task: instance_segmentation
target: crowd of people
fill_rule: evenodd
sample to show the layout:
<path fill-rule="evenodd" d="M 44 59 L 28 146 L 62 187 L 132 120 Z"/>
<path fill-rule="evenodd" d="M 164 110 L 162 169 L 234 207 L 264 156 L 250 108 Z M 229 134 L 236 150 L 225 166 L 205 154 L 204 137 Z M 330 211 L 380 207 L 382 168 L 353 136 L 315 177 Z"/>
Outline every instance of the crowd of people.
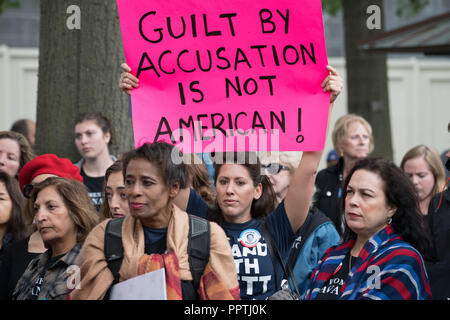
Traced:
<path fill-rule="evenodd" d="M 23 119 L 9 131 L 0 132 L 0 300 L 115 299 L 118 284 L 153 271 L 164 269 L 166 298 L 176 300 L 302 299 L 306 300 L 367 299 L 421 300 L 450 298 L 450 188 L 446 188 L 445 169 L 437 152 L 425 145 L 416 146 L 405 154 L 399 167 L 387 159 L 369 156 L 375 147 L 370 124 L 359 115 L 347 114 L 337 120 L 332 131 L 334 150 L 328 156 L 329 166 L 317 173 L 323 150 L 298 152 L 237 152 L 214 154 L 213 175 L 197 155 L 184 155 L 172 145 L 164 142 L 146 143 L 117 157 L 110 154 L 109 147 L 113 138 L 113 129 L 107 117 L 97 112 L 80 114 L 75 121 L 74 142 L 82 159 L 75 163 L 53 154 L 33 155 L 35 127 Z M 329 74 L 322 83 L 323 92 L 330 92 L 330 115 L 344 82 L 334 68 L 327 66 Z M 119 88 L 128 95 L 139 83 L 124 63 Z M 179 164 L 171 160 L 175 152 L 186 160 Z M 450 167 L 450 153 L 446 165 Z"/>

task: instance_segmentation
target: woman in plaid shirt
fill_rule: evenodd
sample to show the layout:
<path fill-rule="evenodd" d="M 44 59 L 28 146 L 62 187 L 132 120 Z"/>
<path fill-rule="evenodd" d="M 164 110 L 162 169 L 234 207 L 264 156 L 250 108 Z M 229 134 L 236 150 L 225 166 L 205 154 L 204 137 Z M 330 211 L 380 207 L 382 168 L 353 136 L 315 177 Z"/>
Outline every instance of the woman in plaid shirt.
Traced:
<path fill-rule="evenodd" d="M 84 241 L 90 231 L 98 223 L 98 215 L 93 206 L 86 189 L 80 182 L 57 177 L 51 177 L 36 185 L 33 189 L 31 196 L 32 211 L 34 212 L 37 227 L 48 250 L 30 262 L 25 272 L 18 282 L 13 294 L 13 300 L 63 300 L 77 284 L 72 282 L 73 278 L 76 283 L 77 275 L 72 273 L 77 270 L 73 266 Z M 68 279 L 73 274 L 74 276 Z"/>

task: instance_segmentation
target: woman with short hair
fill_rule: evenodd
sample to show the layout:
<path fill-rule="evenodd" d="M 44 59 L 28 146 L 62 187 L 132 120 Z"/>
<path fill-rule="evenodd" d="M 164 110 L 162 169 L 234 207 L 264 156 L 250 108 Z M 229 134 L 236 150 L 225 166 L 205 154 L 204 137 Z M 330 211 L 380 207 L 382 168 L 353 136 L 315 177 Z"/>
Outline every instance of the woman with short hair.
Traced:
<path fill-rule="evenodd" d="M 204 248 L 209 257 L 204 267 L 200 270 L 196 268 L 191 259 L 196 254 L 191 252 L 191 234 L 196 232 L 190 222 L 188 214 L 175 205 L 173 201 L 180 189 L 188 187 L 187 171 L 184 163 L 176 164 L 171 159 L 175 146 L 163 142 L 147 143 L 123 156 L 123 171 L 125 190 L 131 213 L 123 218 L 112 220 L 108 219 L 98 225 L 89 236 L 76 263 L 81 268 L 81 285 L 71 293 L 70 297 L 75 300 L 94 299 L 109 299 L 113 293 L 112 288 L 115 284 L 161 268 L 165 268 L 167 296 L 168 300 L 227 299 L 231 300 L 239 298 L 239 290 L 230 246 L 222 229 L 215 223 L 209 223 L 209 245 Z M 107 230 L 111 224 L 120 222 L 120 236 L 123 252 L 118 268 L 115 273 L 106 258 L 104 248 L 110 246 Z"/>
<path fill-rule="evenodd" d="M 340 200 L 342 197 L 343 191 L 342 187 L 343 183 L 353 166 L 358 160 L 366 158 L 374 148 L 374 144 L 371 125 L 365 119 L 358 115 L 354 114 L 348 114 L 339 118 L 336 122 L 333 130 L 332 137 L 334 148 L 340 156 L 337 165 L 321 170 L 317 175 L 315 184 L 316 190 L 314 197 L 313 204 L 333 221 L 338 232 L 342 235 L 343 231 L 343 217 L 340 211 Z"/>
<path fill-rule="evenodd" d="M 82 113 L 76 118 L 74 131 L 75 135 L 75 145 L 83 159 L 74 164 L 80 169 L 80 173 L 83 178 L 83 182 L 88 188 L 90 196 L 95 207 L 99 212 L 102 202 L 102 195 L 105 172 L 117 159 L 109 153 L 109 147 L 112 142 L 113 136 L 111 124 L 108 118 L 99 112 Z"/>

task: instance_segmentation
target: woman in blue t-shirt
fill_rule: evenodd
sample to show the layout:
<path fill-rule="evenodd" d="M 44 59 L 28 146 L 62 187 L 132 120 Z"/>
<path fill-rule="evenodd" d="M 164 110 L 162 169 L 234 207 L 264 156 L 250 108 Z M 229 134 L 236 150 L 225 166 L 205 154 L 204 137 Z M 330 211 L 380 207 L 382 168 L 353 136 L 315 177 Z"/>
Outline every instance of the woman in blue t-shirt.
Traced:
<path fill-rule="evenodd" d="M 283 274 L 279 263 L 275 266 L 269 252 L 266 241 L 262 235 L 261 226 L 264 221 L 274 240 L 283 258 L 286 258 L 293 242 L 297 231 L 305 221 L 313 193 L 315 176 L 323 150 L 303 152 L 300 164 L 294 173 L 285 199 L 274 210 L 275 195 L 268 177 L 261 175 L 261 165 L 255 153 L 239 153 L 218 155 L 214 156 L 215 168 L 214 176 L 216 195 L 215 207 L 211 208 L 191 189 L 183 189 L 175 200 L 178 206 L 189 213 L 204 217 L 217 222 L 223 227 L 229 239 L 238 275 L 241 299 L 265 299 L 280 289 L 280 284 Z M 342 79 L 332 67 L 328 66 L 329 75 L 322 83 L 323 90 L 331 92 L 330 101 L 330 110 L 342 87 Z"/>

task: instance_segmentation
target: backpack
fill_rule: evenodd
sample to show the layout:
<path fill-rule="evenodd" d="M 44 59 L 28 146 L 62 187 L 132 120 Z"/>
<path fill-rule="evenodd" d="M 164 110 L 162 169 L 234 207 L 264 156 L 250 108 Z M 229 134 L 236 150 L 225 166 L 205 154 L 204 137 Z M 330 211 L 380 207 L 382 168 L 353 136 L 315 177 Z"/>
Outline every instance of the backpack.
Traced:
<path fill-rule="evenodd" d="M 293 269 L 297 261 L 298 256 L 306 241 L 313 232 L 321 225 L 327 222 L 331 221 L 324 213 L 314 206 L 308 213 L 307 217 L 304 223 L 300 228 L 297 233 L 298 237 L 294 240 L 287 262 L 287 266 Z"/>
<path fill-rule="evenodd" d="M 312 207 L 309 211 L 305 221 L 296 234 L 297 237 L 294 241 L 287 260 L 286 263 L 284 263 L 273 238 L 270 232 L 263 222 L 261 226 L 261 230 L 268 246 L 274 268 L 276 271 L 276 261 L 280 262 L 283 270 L 284 277 L 280 288 L 280 284 L 277 279 L 276 272 L 275 273 L 275 279 L 277 292 L 273 296 L 269 297 L 269 300 L 298 300 L 301 292 L 298 287 L 293 271 L 299 255 L 303 247 L 307 240 L 316 229 L 326 223 L 332 224 L 331 220 L 323 213 L 315 207 Z M 284 280 L 288 280 L 296 290 L 292 291 L 282 284 L 286 281 Z"/>
<path fill-rule="evenodd" d="M 210 225 L 209 221 L 199 217 L 191 215 L 189 215 L 188 253 L 188 258 L 190 270 L 193 278 L 193 285 L 196 292 L 200 284 L 200 279 L 209 260 L 210 238 Z M 125 217 L 121 218 L 113 219 L 108 222 L 106 226 L 104 245 L 104 254 L 109 268 L 114 277 L 113 285 L 119 283 L 119 272 L 123 259 L 122 226 Z"/>

